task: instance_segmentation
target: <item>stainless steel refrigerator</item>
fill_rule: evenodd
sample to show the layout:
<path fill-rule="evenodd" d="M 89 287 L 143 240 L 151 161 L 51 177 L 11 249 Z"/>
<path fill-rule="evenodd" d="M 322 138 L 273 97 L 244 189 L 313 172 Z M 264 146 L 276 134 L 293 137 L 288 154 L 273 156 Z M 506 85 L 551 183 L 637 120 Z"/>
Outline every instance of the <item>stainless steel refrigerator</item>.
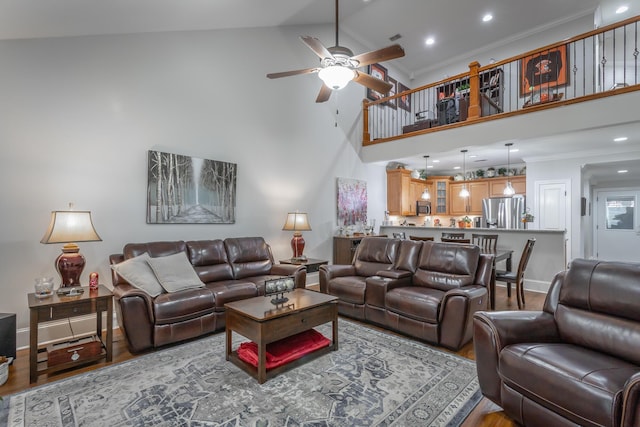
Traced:
<path fill-rule="evenodd" d="M 491 228 L 518 229 L 524 229 L 526 224 L 521 221 L 522 212 L 525 212 L 525 196 L 515 196 L 513 197 L 505 197 L 487 198 L 483 199 L 483 216 L 484 226 Z"/>

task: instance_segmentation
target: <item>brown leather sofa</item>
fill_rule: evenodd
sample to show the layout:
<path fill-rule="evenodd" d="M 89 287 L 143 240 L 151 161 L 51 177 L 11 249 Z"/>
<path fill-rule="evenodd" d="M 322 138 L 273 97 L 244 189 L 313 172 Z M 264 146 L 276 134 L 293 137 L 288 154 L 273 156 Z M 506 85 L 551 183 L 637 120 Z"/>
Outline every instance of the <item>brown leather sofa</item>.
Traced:
<path fill-rule="evenodd" d="M 363 239 L 356 251 L 352 265 L 324 265 L 320 267 L 320 291 L 339 297 L 338 308 L 340 314 L 377 324 L 438 345 L 457 350 L 472 338 L 472 321 L 474 312 L 487 309 L 487 288 L 491 281 L 492 255 L 481 254 L 477 246 L 424 241 L 401 240 L 376 237 Z"/>
<path fill-rule="evenodd" d="M 225 328 L 225 303 L 264 294 L 264 280 L 293 275 L 296 288 L 304 288 L 306 281 L 306 267 L 294 265 L 276 264 L 269 245 L 260 236 L 214 240 L 131 243 L 125 245 L 122 254 L 113 254 L 108 258 L 113 265 L 146 253 L 153 258 L 184 252 L 205 287 L 160 294 L 154 297 L 130 284 L 113 270 L 112 273 L 116 312 L 119 324 L 125 335 L 130 351 L 137 352 L 192 338 Z"/>
<path fill-rule="evenodd" d="M 520 424 L 528 426 L 640 426 L 640 264 L 636 264 L 579 259 L 572 261 L 568 270 L 557 274 L 553 280 L 542 311 L 479 312 L 474 315 L 474 342 L 478 376 L 482 392 L 488 398 L 503 408 L 506 414 Z"/>

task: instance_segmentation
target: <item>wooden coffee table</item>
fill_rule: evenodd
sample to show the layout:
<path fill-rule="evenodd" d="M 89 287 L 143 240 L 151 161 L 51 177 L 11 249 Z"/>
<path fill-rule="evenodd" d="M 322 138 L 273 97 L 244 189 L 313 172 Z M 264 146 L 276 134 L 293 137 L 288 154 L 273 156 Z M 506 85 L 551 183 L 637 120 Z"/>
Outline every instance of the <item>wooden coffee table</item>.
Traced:
<path fill-rule="evenodd" d="M 284 295 L 290 299 L 286 303 L 277 306 L 271 303 L 271 298 L 261 296 L 225 304 L 226 312 L 226 360 L 230 361 L 258 380 L 260 384 L 284 371 L 300 365 L 308 361 L 338 349 L 338 324 L 337 297 L 304 289 L 296 289 Z M 311 329 L 328 322 L 332 322 L 332 344 L 303 356 L 285 365 L 266 370 L 266 345 L 271 343 Z M 258 364 L 257 368 L 245 362 L 238 357 L 237 350 L 232 350 L 232 335 L 233 331 L 253 341 L 258 346 Z"/>

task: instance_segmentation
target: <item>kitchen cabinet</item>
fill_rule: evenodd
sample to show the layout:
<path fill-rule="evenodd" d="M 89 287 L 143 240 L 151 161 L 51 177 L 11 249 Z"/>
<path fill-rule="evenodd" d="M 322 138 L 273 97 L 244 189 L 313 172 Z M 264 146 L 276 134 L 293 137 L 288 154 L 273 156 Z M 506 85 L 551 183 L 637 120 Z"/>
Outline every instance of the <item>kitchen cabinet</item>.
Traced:
<path fill-rule="evenodd" d="M 432 186 L 430 188 L 431 195 L 432 211 L 432 215 L 446 215 L 448 212 L 448 202 L 449 184 L 452 178 L 448 176 L 435 176 L 427 178 L 427 184 Z"/>
<path fill-rule="evenodd" d="M 404 169 L 387 170 L 387 209 L 390 215 L 403 216 L 416 216 L 416 201 L 420 199 L 424 189 L 429 185 L 426 181 L 410 178 L 411 171 Z"/>
<path fill-rule="evenodd" d="M 449 215 L 482 215 L 482 199 L 489 197 L 489 183 L 484 180 L 482 181 L 473 181 L 457 182 L 449 184 Z M 470 194 L 467 198 L 460 197 L 459 194 L 465 184 Z"/>
<path fill-rule="evenodd" d="M 526 195 L 526 176 L 523 175 L 519 176 L 514 176 L 507 178 L 508 177 L 493 178 L 488 180 L 489 184 L 489 197 L 503 197 L 504 193 L 503 192 L 507 182 L 507 180 L 510 180 L 516 194 L 521 195 Z"/>

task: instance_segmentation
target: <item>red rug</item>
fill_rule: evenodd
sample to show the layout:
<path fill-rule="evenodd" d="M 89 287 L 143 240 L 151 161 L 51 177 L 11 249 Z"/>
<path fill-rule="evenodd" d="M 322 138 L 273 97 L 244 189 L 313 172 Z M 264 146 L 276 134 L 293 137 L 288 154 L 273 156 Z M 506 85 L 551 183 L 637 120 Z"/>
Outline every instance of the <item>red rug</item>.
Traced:
<path fill-rule="evenodd" d="M 266 368 L 271 369 L 288 363 L 316 350 L 330 345 L 332 341 L 313 329 L 309 330 L 275 342 L 267 344 L 266 359 Z M 256 367 L 258 364 L 258 350 L 257 345 L 253 342 L 245 342 L 240 345 L 237 352 L 240 359 Z"/>

